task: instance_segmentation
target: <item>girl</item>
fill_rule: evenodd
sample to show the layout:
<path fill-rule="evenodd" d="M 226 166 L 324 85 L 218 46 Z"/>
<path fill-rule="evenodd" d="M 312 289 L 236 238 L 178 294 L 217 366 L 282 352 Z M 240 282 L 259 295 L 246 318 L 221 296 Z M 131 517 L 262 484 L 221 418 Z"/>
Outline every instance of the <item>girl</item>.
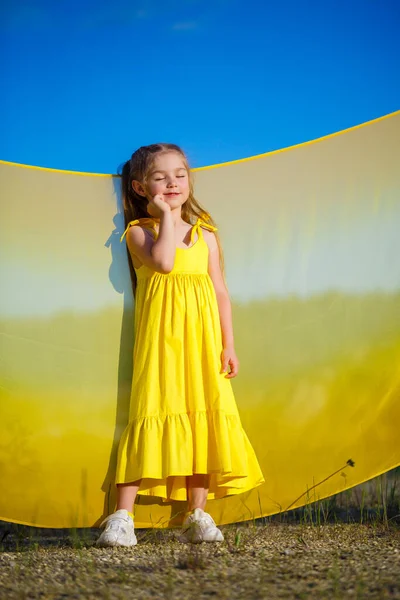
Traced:
<path fill-rule="evenodd" d="M 207 499 L 216 499 L 247 491 L 263 483 L 264 479 L 253 449 L 242 427 L 230 380 L 238 374 L 239 363 L 234 348 L 231 305 L 224 279 L 222 253 L 214 222 L 194 198 L 192 181 L 187 159 L 182 150 L 174 144 L 155 144 L 139 148 L 123 166 L 122 181 L 126 229 L 121 239 L 126 235 L 135 299 L 135 324 L 134 365 L 129 423 L 120 439 L 116 475 L 118 509 L 101 524 L 105 527 L 97 543 L 101 546 L 132 546 L 136 544 L 133 509 L 136 494 L 161 497 L 165 501 L 188 501 L 181 541 L 223 541 L 223 535 L 205 509 Z"/>

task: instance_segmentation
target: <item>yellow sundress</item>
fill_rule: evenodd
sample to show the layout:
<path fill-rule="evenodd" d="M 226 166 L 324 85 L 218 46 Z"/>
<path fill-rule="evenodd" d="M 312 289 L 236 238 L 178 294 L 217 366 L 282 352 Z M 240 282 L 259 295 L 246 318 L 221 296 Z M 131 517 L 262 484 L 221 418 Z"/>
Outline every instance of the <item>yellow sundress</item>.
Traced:
<path fill-rule="evenodd" d="M 129 421 L 120 439 L 115 483 L 127 483 L 142 479 L 138 495 L 156 496 L 165 500 L 187 501 L 186 477 L 195 473 L 211 475 L 208 499 L 216 499 L 247 491 L 263 483 L 264 479 L 254 451 L 242 426 L 230 380 L 221 372 L 222 335 L 215 289 L 208 273 L 208 246 L 203 237 L 202 227 L 215 232 L 215 228 L 199 218 L 191 231 L 191 245 L 185 249 L 177 246 L 173 270 L 167 274 L 159 273 L 144 265 L 136 269 L 137 279 L 134 326 L 135 330 L 134 361 Z M 138 225 L 153 231 L 156 240 L 155 219 L 143 218 L 129 223 L 122 237 L 121 242 L 130 226 Z"/>

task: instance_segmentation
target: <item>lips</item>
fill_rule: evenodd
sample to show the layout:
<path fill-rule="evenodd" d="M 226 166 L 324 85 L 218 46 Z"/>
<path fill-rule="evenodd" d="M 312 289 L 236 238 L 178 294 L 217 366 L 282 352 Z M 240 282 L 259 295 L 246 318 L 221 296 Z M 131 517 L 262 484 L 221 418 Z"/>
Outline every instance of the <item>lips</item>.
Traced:
<path fill-rule="evenodd" d="M 174 193 L 167 193 L 163 195 L 173 196 L 181 194 L 177 192 L 176 192 Z"/>

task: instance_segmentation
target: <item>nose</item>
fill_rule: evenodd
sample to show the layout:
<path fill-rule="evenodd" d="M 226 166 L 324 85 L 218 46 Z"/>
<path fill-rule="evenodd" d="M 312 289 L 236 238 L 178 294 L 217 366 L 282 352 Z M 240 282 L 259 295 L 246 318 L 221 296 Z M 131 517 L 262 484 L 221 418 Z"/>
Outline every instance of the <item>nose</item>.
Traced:
<path fill-rule="evenodd" d="M 175 178 L 170 178 L 167 184 L 168 189 L 170 187 L 177 187 L 177 182 L 176 184 Z"/>

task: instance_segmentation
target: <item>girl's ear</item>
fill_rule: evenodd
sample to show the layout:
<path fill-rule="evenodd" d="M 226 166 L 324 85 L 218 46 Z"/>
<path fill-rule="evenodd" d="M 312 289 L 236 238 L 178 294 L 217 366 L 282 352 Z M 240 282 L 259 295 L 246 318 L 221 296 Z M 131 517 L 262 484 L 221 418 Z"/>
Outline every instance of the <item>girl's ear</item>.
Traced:
<path fill-rule="evenodd" d="M 132 180 L 132 187 L 136 193 L 142 196 L 146 197 L 146 194 L 144 189 L 142 185 L 139 181 L 135 180 Z"/>

